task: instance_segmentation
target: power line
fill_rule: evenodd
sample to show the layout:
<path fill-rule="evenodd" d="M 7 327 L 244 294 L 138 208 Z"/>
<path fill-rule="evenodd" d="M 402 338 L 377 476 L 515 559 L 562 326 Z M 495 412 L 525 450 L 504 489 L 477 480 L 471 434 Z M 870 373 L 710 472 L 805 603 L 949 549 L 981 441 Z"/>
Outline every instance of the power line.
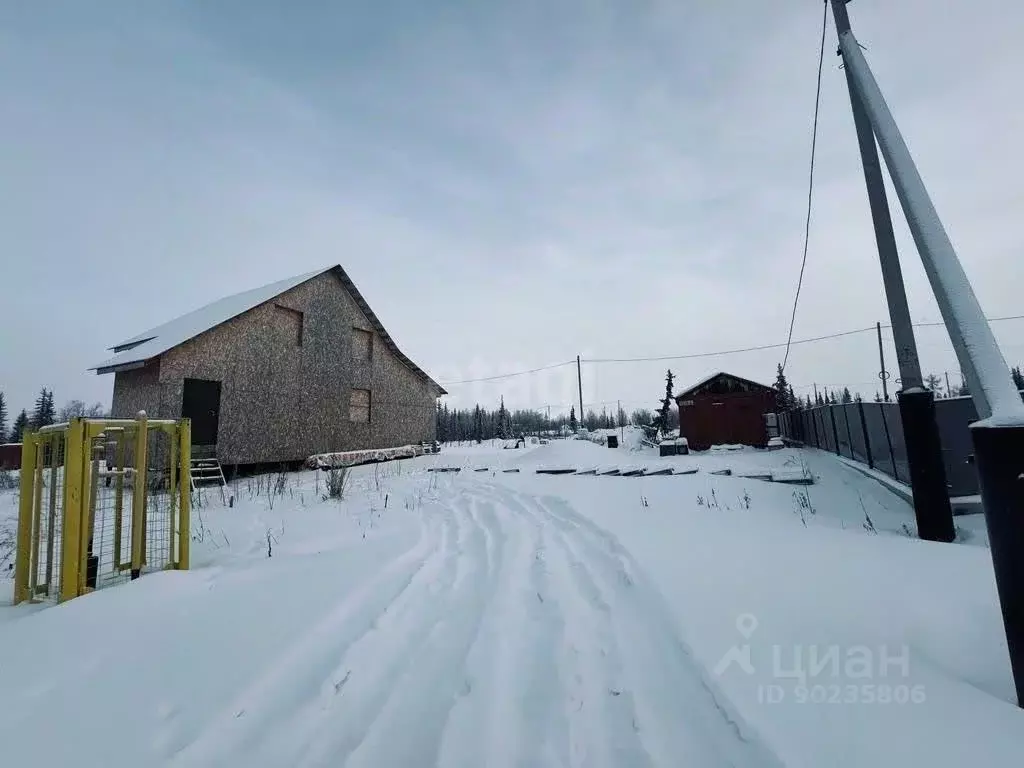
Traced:
<path fill-rule="evenodd" d="M 816 342 L 876 331 L 876 325 L 819 336 L 777 343 L 740 348 L 680 355 L 626 358 L 605 358 L 581 359 L 585 363 L 616 363 L 669 361 L 704 358 L 768 350 Z M 452 386 L 471 383 L 494 381 L 555 369 L 575 364 L 575 359 L 527 370 L 518 371 L 486 377 L 447 382 L 441 382 L 442 386 Z M 1016 320 L 1024 320 L 1024 315 L 1013 315 L 987 318 L 989 323 Z M 943 321 L 914 323 L 914 327 L 931 327 L 944 326 Z M 882 329 L 891 329 L 891 325 L 883 324 Z"/>
<path fill-rule="evenodd" d="M 876 333 L 876 325 L 819 336 L 777 343 L 717 351 L 679 355 L 629 358 L 618 358 L 582 359 L 586 363 L 614 363 L 671 361 L 712 357 L 775 349 L 827 340 L 869 332 Z M 995 322 L 1024 319 L 1024 315 L 1015 315 L 987 318 L 990 323 Z M 944 326 L 943 322 L 926 322 L 922 323 L 913 323 L 914 327 L 925 327 Z M 882 325 L 882 329 L 891 329 L 891 325 Z"/>
<path fill-rule="evenodd" d="M 813 206 L 814 173 L 819 116 L 822 77 L 828 10 L 828 4 L 825 2 L 822 25 L 816 88 L 816 94 L 813 119 L 810 163 L 807 200 L 807 208 L 802 259 L 789 327 L 785 356 L 780 370 L 784 371 L 788 360 L 790 345 L 795 325 L 795 320 L 807 259 L 809 247 L 809 240 Z"/>
<path fill-rule="evenodd" d="M 719 351 L 668 356 L 632 358 L 606 359 L 586 359 L 582 362 L 593 363 L 614 363 L 637 362 L 670 361 L 711 357 L 759 351 L 782 348 L 792 345 L 804 344 L 852 335 L 876 330 L 875 326 L 835 333 L 827 335 L 792 341 Z"/>
<path fill-rule="evenodd" d="M 441 386 L 453 386 L 463 384 L 500 380 L 554 369 L 577 363 L 574 360 L 564 362 L 527 370 L 520 371 L 486 377 L 448 382 L 441 382 Z"/>

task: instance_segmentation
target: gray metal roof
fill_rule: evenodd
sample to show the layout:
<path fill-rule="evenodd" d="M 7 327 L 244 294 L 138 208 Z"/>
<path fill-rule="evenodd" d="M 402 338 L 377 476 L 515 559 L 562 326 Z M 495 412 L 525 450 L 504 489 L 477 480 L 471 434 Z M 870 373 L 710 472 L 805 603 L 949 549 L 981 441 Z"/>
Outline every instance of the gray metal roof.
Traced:
<path fill-rule="evenodd" d="M 116 354 L 90 368 L 101 374 L 138 367 L 187 341 L 275 298 L 283 293 L 327 272 L 333 272 L 341 281 L 387 347 L 406 365 L 418 375 L 437 388 L 443 394 L 447 393 L 423 371 L 402 353 L 342 267 L 335 265 L 303 274 L 223 298 L 123 341 L 109 348 Z"/>

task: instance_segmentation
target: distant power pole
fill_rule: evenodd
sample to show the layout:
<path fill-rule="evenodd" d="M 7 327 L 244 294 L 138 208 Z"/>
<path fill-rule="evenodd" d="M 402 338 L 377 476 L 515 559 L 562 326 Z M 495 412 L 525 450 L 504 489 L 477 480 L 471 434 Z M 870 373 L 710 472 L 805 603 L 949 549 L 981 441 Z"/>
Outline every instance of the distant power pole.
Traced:
<path fill-rule="evenodd" d="M 578 387 L 579 404 L 580 410 L 578 424 L 582 424 L 583 416 L 584 418 L 583 409 L 582 380 L 581 373 L 581 360 L 578 354 L 577 359 Z"/>
<path fill-rule="evenodd" d="M 624 442 L 624 435 L 623 412 L 621 406 L 621 400 L 617 400 L 617 410 L 616 417 L 619 422 L 620 432 L 620 443 Z"/>
<path fill-rule="evenodd" d="M 948 371 L 945 372 L 946 392 L 946 397 L 952 397 L 949 375 Z"/>

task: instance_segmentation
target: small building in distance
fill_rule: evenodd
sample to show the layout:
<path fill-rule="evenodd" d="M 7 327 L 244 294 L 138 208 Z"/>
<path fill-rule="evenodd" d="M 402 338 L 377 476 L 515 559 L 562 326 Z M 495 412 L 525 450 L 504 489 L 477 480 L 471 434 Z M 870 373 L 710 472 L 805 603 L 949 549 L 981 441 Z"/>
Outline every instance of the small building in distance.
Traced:
<path fill-rule="evenodd" d="M 776 392 L 774 388 L 719 371 L 675 396 L 679 410 L 680 434 L 687 439 L 691 450 L 705 450 L 714 445 L 740 444 L 758 447 L 765 447 L 769 439 L 764 414 L 776 411 Z"/>
<path fill-rule="evenodd" d="M 113 356 L 94 366 L 98 374 L 114 373 L 113 418 L 132 418 L 142 409 L 152 418 L 191 418 L 193 445 L 215 455 L 222 464 L 239 465 L 296 462 L 316 453 L 390 447 L 436 439 L 436 399 L 446 392 L 402 353 L 341 266 L 333 266 L 225 298 L 112 346 Z"/>

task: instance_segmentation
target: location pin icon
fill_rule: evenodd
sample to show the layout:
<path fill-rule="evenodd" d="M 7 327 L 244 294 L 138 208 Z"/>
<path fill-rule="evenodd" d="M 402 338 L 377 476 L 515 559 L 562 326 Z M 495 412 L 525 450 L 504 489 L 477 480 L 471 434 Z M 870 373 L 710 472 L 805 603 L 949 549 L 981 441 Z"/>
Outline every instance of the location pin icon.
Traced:
<path fill-rule="evenodd" d="M 745 613 L 737 617 L 736 624 L 737 629 L 745 639 L 749 639 L 758 626 L 758 621 L 754 615 L 749 613 Z"/>

